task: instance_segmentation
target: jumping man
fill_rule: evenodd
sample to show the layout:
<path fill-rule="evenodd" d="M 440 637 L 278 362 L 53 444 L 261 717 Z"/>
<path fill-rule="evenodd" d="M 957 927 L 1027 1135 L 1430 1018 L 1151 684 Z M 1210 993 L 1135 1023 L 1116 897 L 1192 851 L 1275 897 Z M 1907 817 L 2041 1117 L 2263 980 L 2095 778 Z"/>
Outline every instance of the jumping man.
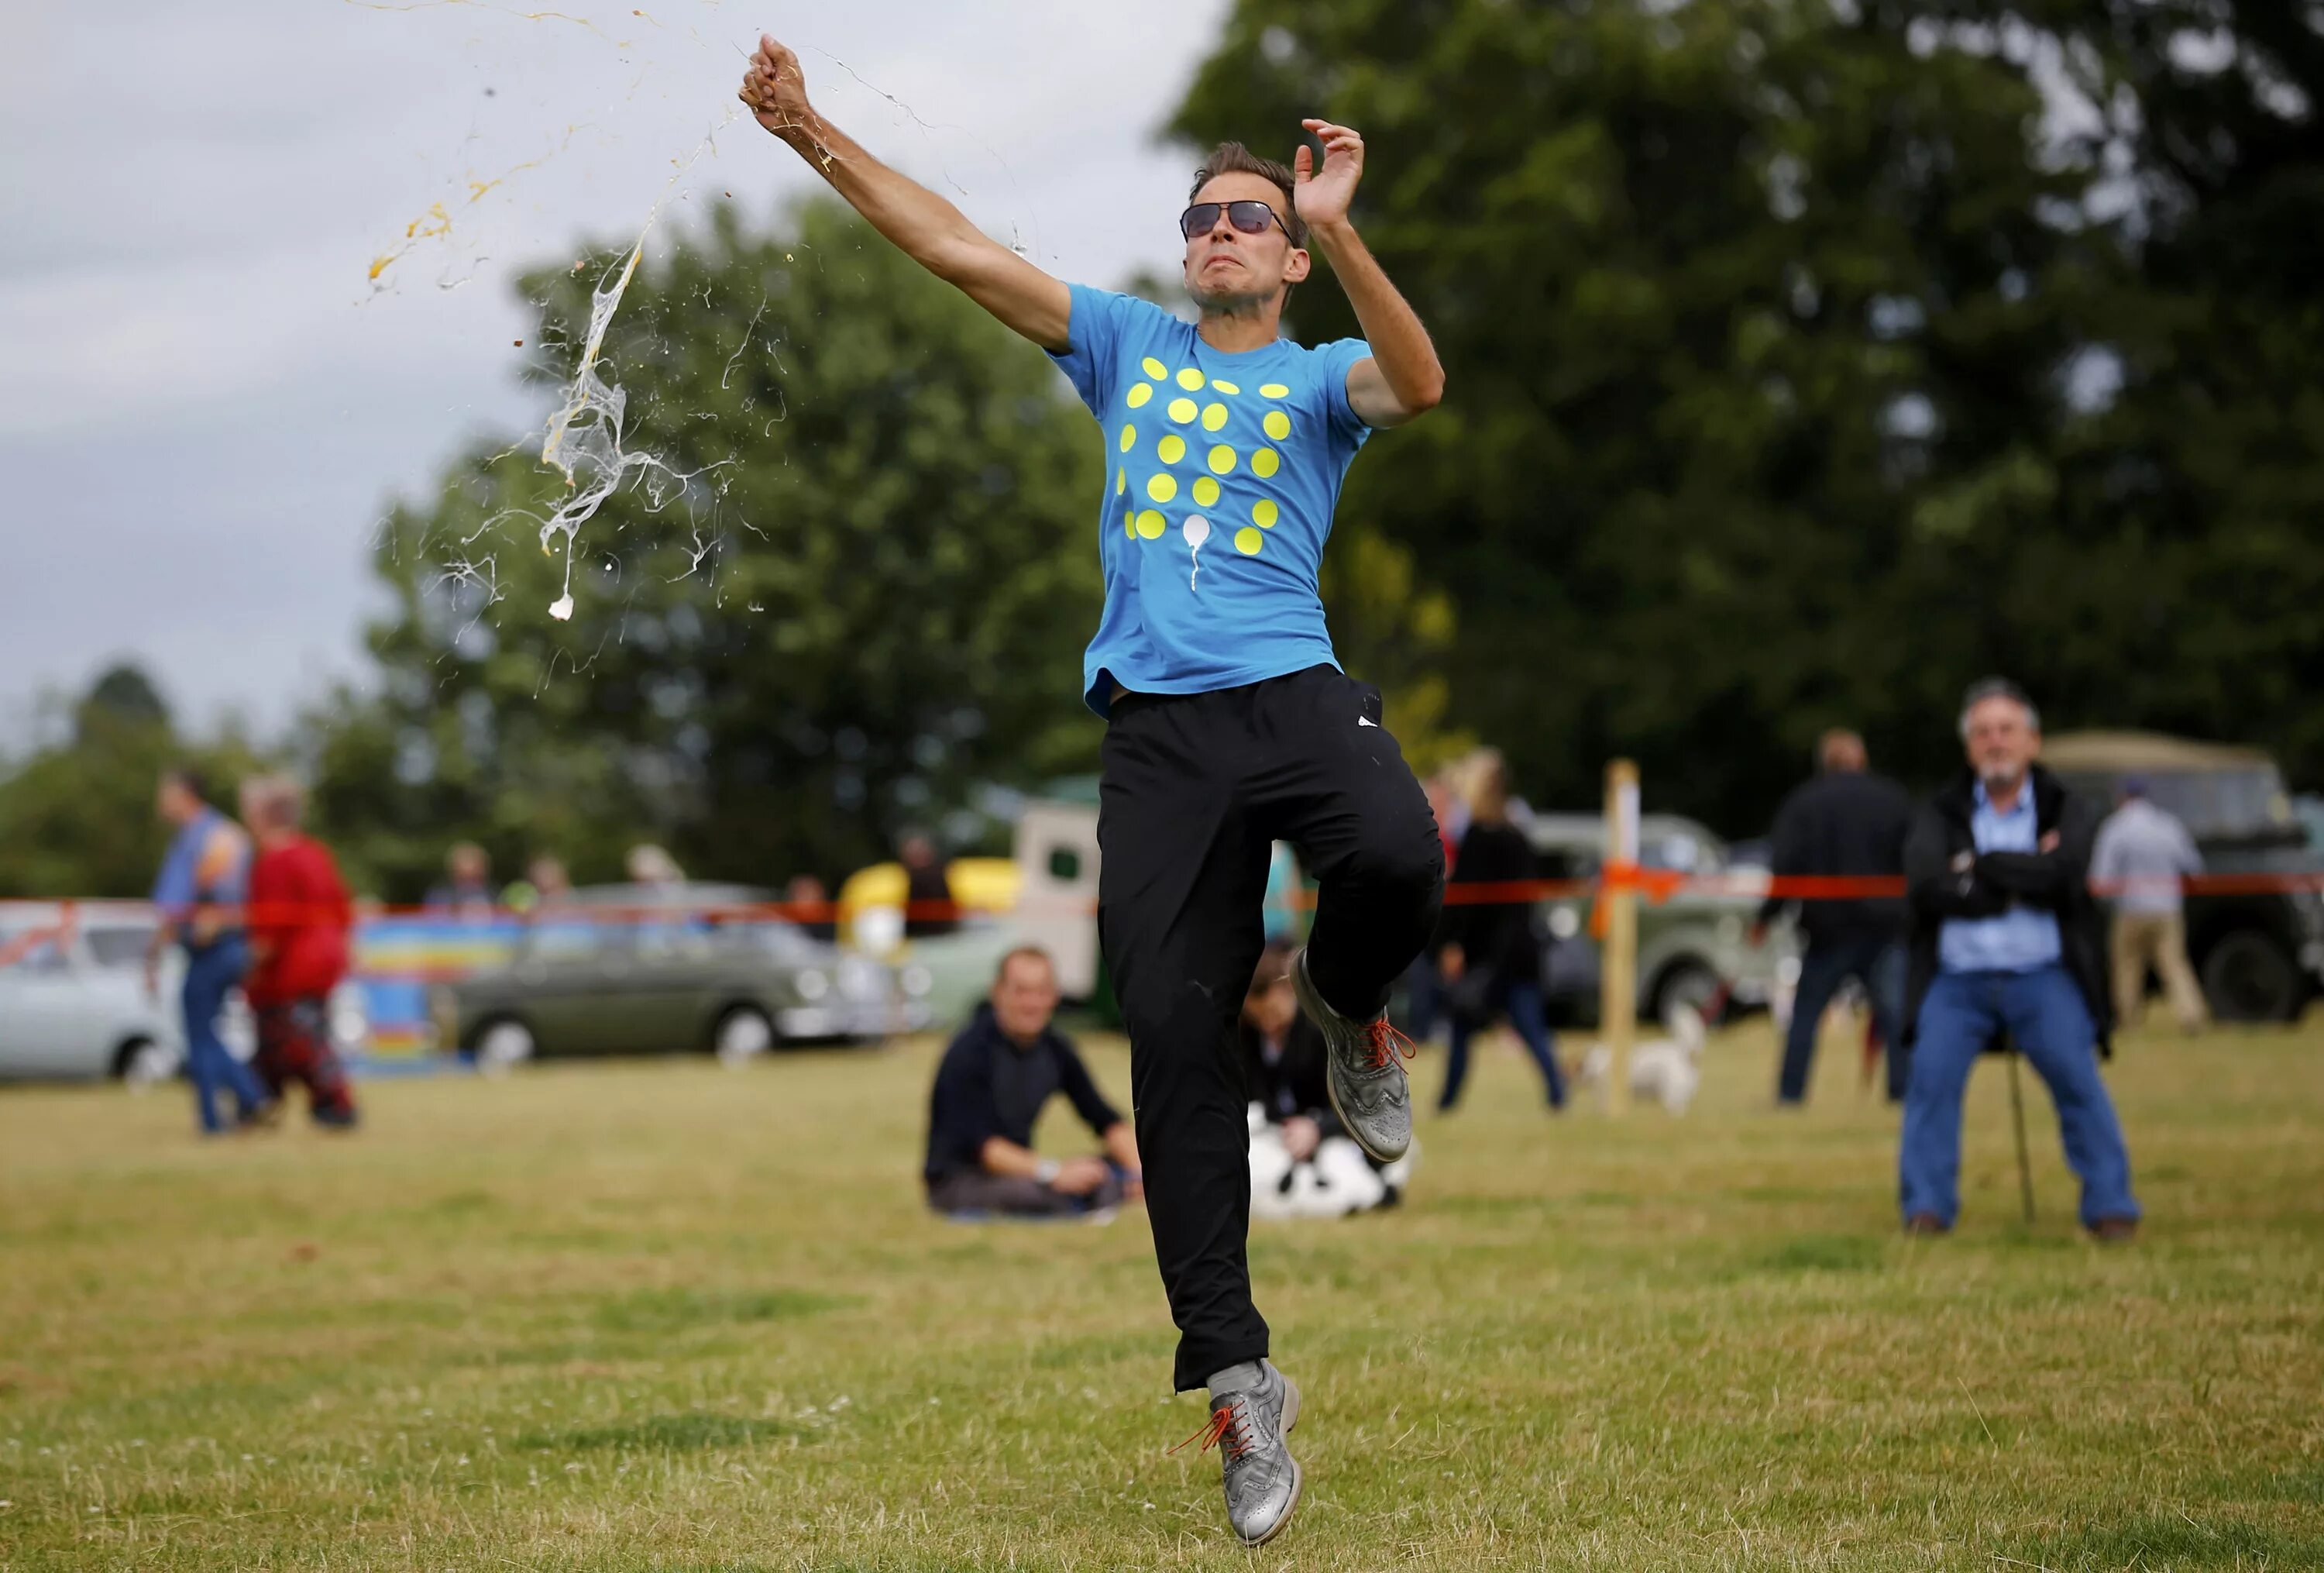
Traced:
<path fill-rule="evenodd" d="M 1444 376 L 1425 328 L 1358 237 L 1347 215 L 1364 162 L 1357 133 L 1318 119 L 1303 122 L 1324 150 L 1320 171 L 1304 144 L 1290 169 L 1230 142 L 1205 161 L 1183 215 L 1184 283 L 1201 312 L 1192 326 L 1140 300 L 1058 281 L 977 230 L 952 204 L 884 166 L 811 107 L 793 51 L 763 37 L 740 92 L 763 126 L 790 145 L 890 242 L 1054 357 L 1103 428 L 1110 465 L 1099 520 L 1106 604 L 1084 663 L 1084 699 L 1102 718 L 1100 933 L 1131 1043 L 1135 1129 L 1160 1272 L 1181 1338 L 1175 1368 L 1179 1391 L 1207 1386 L 1232 1528 L 1250 1545 L 1277 1534 L 1298 1503 L 1302 1477 L 1283 1440 L 1298 1416 L 1298 1391 L 1268 1360 L 1268 1328 L 1253 1305 L 1246 1254 L 1250 1199 L 1244 1080 L 1234 1036 L 1238 1010 L 1263 945 L 1262 902 L 1272 841 L 1292 841 L 1322 886 L 1311 942 L 1293 966 L 1302 1006 L 1328 1041 L 1328 1092 L 1351 1136 L 1380 1161 L 1400 1158 L 1411 1141 L 1406 1079 L 1384 1013 L 1390 987 L 1430 936 L 1443 889 L 1443 849 L 1429 807 L 1381 717 L 1379 690 L 1344 676 L 1334 661 L 1316 580 L 1342 477 L 1371 429 L 1408 421 L 1439 402 Z M 1288 290 L 1310 275 L 1312 236 L 1347 292 L 1368 338 L 1305 348 L 1277 336 Z"/>

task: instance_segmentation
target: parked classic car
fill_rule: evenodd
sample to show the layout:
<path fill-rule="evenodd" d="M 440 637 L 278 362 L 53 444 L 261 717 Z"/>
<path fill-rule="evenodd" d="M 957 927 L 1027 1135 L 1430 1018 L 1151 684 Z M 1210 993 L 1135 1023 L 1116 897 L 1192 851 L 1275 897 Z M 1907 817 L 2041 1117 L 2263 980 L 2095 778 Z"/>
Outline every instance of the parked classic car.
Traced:
<path fill-rule="evenodd" d="M 0 1078 L 119 1078 L 134 1086 L 146 1086 L 174 1074 L 182 1060 L 182 1032 L 174 1001 L 181 961 L 171 956 L 158 990 L 148 995 L 142 967 L 154 931 L 155 918 L 142 903 L 26 903 L 0 908 Z"/>
<path fill-rule="evenodd" d="M 1663 901 L 1643 900 L 1638 903 L 1637 1008 L 1644 1019 L 1665 1020 L 1679 1004 L 1692 1006 L 1708 1020 L 1767 1007 L 1777 992 L 1797 980 L 1797 942 L 1788 919 L 1774 925 L 1763 944 L 1753 946 L 1749 931 L 1766 889 L 1766 869 L 1735 865 L 1720 838 L 1697 821 L 1674 815 L 1646 814 L 1639 821 L 1641 867 L 1701 876 L 1729 875 L 1731 889 L 1712 893 L 1683 890 Z M 1590 930 L 1592 897 L 1578 894 L 1548 898 L 1539 904 L 1545 938 L 1544 982 L 1553 1008 L 1567 1018 L 1593 1021 L 1599 1011 L 1599 953 Z M 1527 828 L 1545 880 L 1587 880 L 1596 875 L 1605 857 L 1605 822 L 1594 814 L 1536 813 Z"/>
<path fill-rule="evenodd" d="M 2209 874 L 2314 877 L 2324 873 L 2324 854 L 2311 845 L 2273 759 L 2260 751 L 2135 731 L 2057 734 L 2044 741 L 2043 761 L 2071 787 L 2110 810 L 2124 782 L 2135 777 L 2144 782 L 2151 800 L 2180 818 L 2198 842 Z M 2272 892 L 2192 894 L 2184 906 L 2188 949 L 2214 1016 L 2224 1021 L 2292 1021 L 2324 985 L 2324 893 L 2310 888 Z"/>
<path fill-rule="evenodd" d="M 866 1041 L 928 1025 L 927 974 L 908 965 L 899 969 L 811 938 L 791 922 L 748 910 L 772 899 L 768 893 L 745 887 L 700 884 L 591 887 L 534 914 L 508 962 L 430 990 L 429 1008 L 441 1044 L 458 1047 L 491 1068 L 543 1056 L 706 1050 L 733 1064 L 783 1043 Z"/>

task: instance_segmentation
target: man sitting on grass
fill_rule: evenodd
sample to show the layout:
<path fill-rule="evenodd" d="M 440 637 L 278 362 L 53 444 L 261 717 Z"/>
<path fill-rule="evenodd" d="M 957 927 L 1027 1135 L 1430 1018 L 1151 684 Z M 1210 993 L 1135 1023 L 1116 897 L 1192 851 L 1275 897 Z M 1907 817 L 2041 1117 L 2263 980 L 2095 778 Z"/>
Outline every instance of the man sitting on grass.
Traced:
<path fill-rule="evenodd" d="M 948 1048 L 940 1064 L 932 1093 L 925 1178 L 931 1207 L 950 1216 L 1060 1217 L 1102 1213 L 1142 1194 L 1138 1151 L 1132 1128 L 1101 1095 L 1071 1042 L 1052 1026 L 1059 995 L 1053 965 L 1045 950 L 1026 945 L 1002 957 L 989 999 Z M 1038 1155 L 1031 1147 L 1033 1128 L 1047 1100 L 1061 1090 L 1102 1143 L 1109 1156 L 1083 1155 L 1062 1162 Z"/>

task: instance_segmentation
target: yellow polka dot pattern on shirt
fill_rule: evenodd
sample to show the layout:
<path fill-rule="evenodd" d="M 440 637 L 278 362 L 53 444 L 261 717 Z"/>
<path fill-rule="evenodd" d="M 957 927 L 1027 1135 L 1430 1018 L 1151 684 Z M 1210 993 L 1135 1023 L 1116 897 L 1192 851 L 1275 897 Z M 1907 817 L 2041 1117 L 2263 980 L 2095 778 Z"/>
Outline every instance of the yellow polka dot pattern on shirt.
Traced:
<path fill-rule="evenodd" d="M 1206 378 L 1199 369 L 1189 367 L 1176 373 L 1176 381 L 1179 386 L 1191 392 L 1204 388 Z"/>
<path fill-rule="evenodd" d="M 1126 470 L 1117 470 L 1117 482 L 1114 492 L 1117 496 L 1120 495 L 1126 491 L 1127 484 L 1127 478 Z"/>
<path fill-rule="evenodd" d="M 1134 449 L 1136 441 L 1136 427 L 1132 424 L 1125 423 L 1121 430 L 1119 445 L 1120 453 L 1128 454 Z"/>
<path fill-rule="evenodd" d="M 1287 414 L 1280 411 L 1268 411 L 1262 421 L 1262 427 L 1268 436 L 1274 440 L 1282 441 L 1289 436 L 1292 424 Z"/>
<path fill-rule="evenodd" d="M 1262 498 L 1253 505 L 1252 515 L 1254 522 L 1262 528 L 1272 529 L 1279 516 L 1277 504 L 1273 499 Z"/>
<path fill-rule="evenodd" d="M 1201 422 L 1205 430 L 1215 432 L 1221 430 L 1226 422 L 1229 413 L 1224 404 L 1213 403 L 1203 411 Z"/>
<path fill-rule="evenodd" d="M 1217 481 L 1208 476 L 1202 476 L 1195 479 L 1191 489 L 1193 496 L 1198 506 L 1207 507 L 1214 505 L 1219 500 L 1221 489 Z"/>
<path fill-rule="evenodd" d="M 1170 420 L 1177 424 L 1185 424 L 1195 420 L 1197 407 L 1193 400 L 1182 397 L 1174 400 L 1167 408 L 1167 413 Z"/>
<path fill-rule="evenodd" d="M 1238 384 L 1221 379 L 1214 378 L 1210 384 L 1217 392 L 1230 395 L 1239 394 L 1241 390 Z"/>
<path fill-rule="evenodd" d="M 1159 512 L 1149 509 L 1137 514 L 1135 522 L 1136 530 L 1139 534 L 1148 540 L 1158 539 L 1166 531 L 1166 520 Z"/>
<path fill-rule="evenodd" d="M 1209 467 L 1216 474 L 1222 476 L 1231 473 L 1237 466 L 1238 455 L 1232 447 L 1224 443 L 1213 446 L 1208 456 Z"/>
<path fill-rule="evenodd" d="M 1160 382 L 1167 376 L 1167 368 L 1157 358 L 1148 356 L 1141 361 L 1141 368 L 1148 377 Z"/>
<path fill-rule="evenodd" d="M 1132 387 L 1126 398 L 1128 407 L 1134 410 L 1142 407 L 1152 399 L 1156 389 L 1149 384 L 1140 383 Z"/>
<path fill-rule="evenodd" d="M 1287 385 L 1277 383 L 1261 385 L 1259 391 L 1262 396 L 1271 399 L 1282 399 L 1287 396 L 1290 391 Z M 1149 362 L 1148 365 L 1151 366 L 1153 363 Z"/>
<path fill-rule="evenodd" d="M 1148 479 L 1146 488 L 1147 494 L 1151 500 L 1157 503 L 1167 503 L 1176 495 L 1177 483 L 1175 477 L 1166 473 L 1158 473 Z"/>
<path fill-rule="evenodd" d="M 1141 409 L 1173 384 L 1191 393 L 1207 387 L 1219 395 L 1238 396 L 1244 391 L 1239 384 L 1225 380 L 1208 380 L 1200 369 L 1189 366 L 1175 372 L 1150 356 L 1139 363 L 1148 381 L 1134 384 L 1124 398 L 1129 409 Z M 1193 505 L 1206 509 L 1218 505 L 1224 493 L 1217 477 L 1233 475 L 1245 458 L 1231 442 L 1216 442 L 1204 456 L 1210 474 L 1195 476 L 1189 491 Z M 1215 400 L 1204 403 L 1182 396 L 1171 398 L 1165 411 L 1170 421 L 1182 427 L 1199 421 L 1204 432 L 1222 433 L 1232 415 L 1227 405 Z M 1260 496 L 1250 504 L 1251 524 L 1235 530 L 1231 540 L 1238 553 L 1253 557 L 1262 552 L 1267 534 L 1280 519 L 1280 505 L 1275 498 Z M 1130 539 L 1159 540 L 1168 532 L 1171 520 L 1157 508 L 1124 509 L 1124 534 Z M 1144 495 L 1155 504 L 1170 504 L 1179 496 L 1178 478 L 1158 471 L 1142 481 Z M 1274 447 L 1259 447 L 1249 454 L 1250 473 L 1259 479 L 1272 478 L 1281 468 L 1282 456 Z M 1190 455 L 1187 441 L 1176 432 L 1165 432 L 1155 445 L 1156 455 L 1163 465 L 1176 465 Z M 1269 440 L 1279 444 L 1290 438 L 1294 420 L 1284 410 L 1268 410 L 1259 425 Z M 1134 425 L 1125 421 L 1119 437 L 1122 454 L 1133 453 L 1139 438 Z M 1286 384 L 1261 384 L 1257 392 L 1268 400 L 1286 400 L 1291 392 Z M 1126 468 L 1117 470 L 1113 495 L 1125 495 L 1131 483 Z"/>
<path fill-rule="evenodd" d="M 1185 441 L 1176 433 L 1165 435 L 1157 444 L 1157 454 L 1164 464 L 1176 464 L 1185 455 L 1186 448 Z"/>
<path fill-rule="evenodd" d="M 1245 555 L 1256 555 L 1261 549 L 1264 537 L 1259 530 L 1246 526 L 1239 530 L 1234 538 L 1234 543 L 1238 551 Z"/>
<path fill-rule="evenodd" d="M 1261 448 L 1255 451 L 1250 461 L 1252 473 L 1262 479 L 1273 477 L 1279 467 L 1279 456 L 1274 449 Z"/>

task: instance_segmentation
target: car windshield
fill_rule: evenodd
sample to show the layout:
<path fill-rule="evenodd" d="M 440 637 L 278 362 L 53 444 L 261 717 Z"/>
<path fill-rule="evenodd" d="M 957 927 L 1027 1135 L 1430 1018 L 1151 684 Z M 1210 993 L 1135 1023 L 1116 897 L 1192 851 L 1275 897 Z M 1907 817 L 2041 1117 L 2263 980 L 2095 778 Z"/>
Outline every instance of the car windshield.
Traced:
<path fill-rule="evenodd" d="M 2151 773 L 2144 777 L 2150 800 L 2176 816 L 2198 837 L 2238 835 L 2283 827 L 2290 816 L 2282 776 L 2272 765 L 2249 769 Z"/>
<path fill-rule="evenodd" d="M 152 926 L 109 925 L 87 929 L 85 936 L 91 955 L 98 966 L 110 967 L 141 965 L 149 951 L 153 933 Z"/>

